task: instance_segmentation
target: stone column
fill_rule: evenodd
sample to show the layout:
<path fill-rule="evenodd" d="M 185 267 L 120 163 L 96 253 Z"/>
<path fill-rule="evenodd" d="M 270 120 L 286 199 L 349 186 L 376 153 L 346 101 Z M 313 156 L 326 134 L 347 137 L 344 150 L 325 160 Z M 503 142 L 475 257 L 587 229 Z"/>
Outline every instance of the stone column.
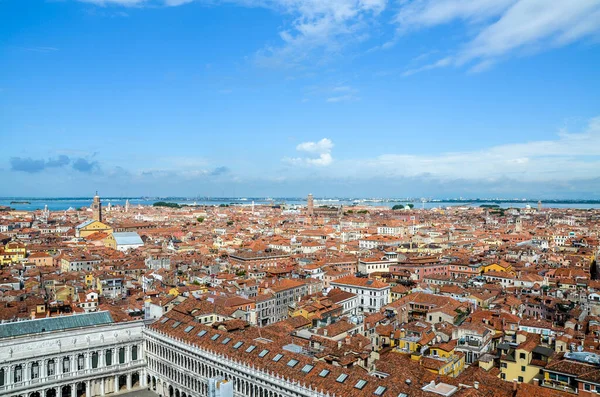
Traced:
<path fill-rule="evenodd" d="M 85 353 L 84 354 L 84 360 L 86 364 L 85 367 L 85 369 L 92 369 L 92 353 L 94 352 L 87 352 Z M 85 396 L 88 397 L 90 396 Z"/>
<path fill-rule="evenodd" d="M 132 386 L 132 374 L 127 374 L 126 377 L 126 384 L 127 390 L 130 390 Z"/>
<path fill-rule="evenodd" d="M 26 363 L 22 365 L 22 381 L 24 382 L 31 379 L 31 368 L 32 362 L 26 362 Z"/>
<path fill-rule="evenodd" d="M 127 365 L 129 363 L 131 359 L 130 360 L 131 354 L 131 350 L 132 346 L 130 345 L 128 345 L 126 346 L 125 347 L 124 361 Z"/>
<path fill-rule="evenodd" d="M 98 353 L 98 368 L 100 368 L 105 366 L 105 350 L 100 350 L 96 353 Z"/>
<path fill-rule="evenodd" d="M 114 392 L 117 393 L 119 392 L 119 383 L 118 379 L 119 377 L 120 376 L 116 375 L 114 377 Z"/>
<path fill-rule="evenodd" d="M 77 397 L 77 385 L 78 384 L 75 383 L 71 384 L 71 397 Z"/>
<path fill-rule="evenodd" d="M 100 396 L 104 396 L 105 394 L 105 378 L 101 378 L 100 381 Z"/>
<path fill-rule="evenodd" d="M 76 373 L 78 370 L 78 360 L 79 354 L 75 354 L 71 356 L 70 357 L 70 362 L 71 372 Z"/>
<path fill-rule="evenodd" d="M 91 397 L 91 381 L 89 380 L 87 381 L 86 382 L 86 397 Z"/>

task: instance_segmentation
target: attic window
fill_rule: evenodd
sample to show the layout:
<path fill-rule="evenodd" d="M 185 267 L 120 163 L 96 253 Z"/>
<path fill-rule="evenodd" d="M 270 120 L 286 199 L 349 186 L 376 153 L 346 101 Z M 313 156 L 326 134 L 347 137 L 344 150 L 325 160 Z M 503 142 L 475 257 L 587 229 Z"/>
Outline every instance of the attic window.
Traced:
<path fill-rule="evenodd" d="M 172 328 L 174 328 L 178 327 L 181 323 L 180 321 L 176 321 L 172 326 Z"/>
<path fill-rule="evenodd" d="M 387 388 L 383 386 L 379 386 L 375 391 L 374 394 L 378 396 L 382 396 L 383 394 L 387 389 Z"/>
<path fill-rule="evenodd" d="M 336 381 L 340 383 L 342 383 L 347 379 L 349 375 L 345 374 L 341 374 L 337 377 Z"/>
<path fill-rule="evenodd" d="M 198 332 L 197 336 L 200 337 L 204 336 L 207 332 L 206 330 L 200 330 L 202 331 Z"/>
<path fill-rule="evenodd" d="M 354 387 L 357 389 L 362 390 L 367 383 L 367 381 L 363 380 L 359 380 L 355 385 Z"/>
<path fill-rule="evenodd" d="M 314 366 L 310 364 L 306 364 L 302 369 L 302 373 L 303 372 L 307 374 L 314 368 Z"/>
<path fill-rule="evenodd" d="M 257 346 L 252 345 L 248 347 L 245 351 L 248 353 L 252 352 L 256 347 Z"/>
<path fill-rule="evenodd" d="M 283 356 L 282 354 L 277 354 L 273 359 L 274 362 L 278 362 Z"/>
<path fill-rule="evenodd" d="M 234 349 L 238 349 L 242 346 L 244 342 L 240 341 L 236 343 L 235 343 L 233 347 Z"/>
<path fill-rule="evenodd" d="M 189 325 L 191 326 L 187 326 L 184 331 L 185 333 L 189 333 L 194 327 L 194 326 Z"/>
<path fill-rule="evenodd" d="M 259 357 L 263 358 L 264 357 L 269 353 L 269 350 L 265 349 L 264 350 L 263 349 L 259 355 Z"/>
<path fill-rule="evenodd" d="M 298 360 L 292 359 L 289 362 L 288 360 L 287 366 L 292 367 L 292 368 L 296 366 L 298 364 Z"/>
<path fill-rule="evenodd" d="M 320 377 L 326 377 L 330 372 L 329 370 L 325 369 L 323 369 L 319 374 Z"/>
<path fill-rule="evenodd" d="M 224 345 L 230 342 L 231 340 L 232 339 L 228 337 L 226 338 L 222 341 L 222 345 L 223 343 Z"/>
<path fill-rule="evenodd" d="M 216 341 L 220 336 L 220 334 L 216 334 L 212 336 L 211 339 L 211 340 Z"/>

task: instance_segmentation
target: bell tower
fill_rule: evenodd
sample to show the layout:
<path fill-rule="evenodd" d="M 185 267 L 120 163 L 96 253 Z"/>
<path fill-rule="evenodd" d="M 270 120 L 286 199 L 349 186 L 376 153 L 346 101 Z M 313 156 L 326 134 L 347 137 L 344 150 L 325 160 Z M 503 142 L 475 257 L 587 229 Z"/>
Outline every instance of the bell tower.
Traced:
<path fill-rule="evenodd" d="M 97 191 L 96 194 L 93 199 L 93 202 L 91 207 L 93 212 L 93 219 L 97 221 L 102 222 L 102 206 L 100 198 Z"/>

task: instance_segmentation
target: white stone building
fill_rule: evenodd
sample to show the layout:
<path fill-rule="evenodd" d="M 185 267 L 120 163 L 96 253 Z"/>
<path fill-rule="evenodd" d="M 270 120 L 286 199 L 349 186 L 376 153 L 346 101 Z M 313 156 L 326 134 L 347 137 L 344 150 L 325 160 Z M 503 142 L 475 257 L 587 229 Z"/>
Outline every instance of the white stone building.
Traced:
<path fill-rule="evenodd" d="M 118 393 L 145 387 L 146 378 L 145 371 L 146 366 L 142 330 L 144 326 L 142 321 L 115 323 L 108 312 L 92 313 L 0 324 L 0 394 L 19 397 L 86 397 L 101 396 L 111 393 Z"/>

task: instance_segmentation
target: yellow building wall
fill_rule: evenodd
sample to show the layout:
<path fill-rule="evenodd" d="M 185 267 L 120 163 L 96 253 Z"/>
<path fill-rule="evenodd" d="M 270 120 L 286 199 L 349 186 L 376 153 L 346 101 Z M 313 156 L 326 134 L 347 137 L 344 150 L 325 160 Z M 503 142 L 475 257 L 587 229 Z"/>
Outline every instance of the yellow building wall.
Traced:
<path fill-rule="evenodd" d="M 506 364 L 506 368 L 501 368 L 501 373 L 505 373 L 505 380 L 508 381 L 518 380 L 519 377 L 522 377 L 524 383 L 531 383 L 535 376 L 539 375 L 540 367 L 529 365 L 531 353 L 524 350 L 517 349 L 515 352 L 515 362 L 504 360 L 500 362 Z M 525 358 L 523 359 L 519 358 L 521 353 L 525 353 Z M 522 371 L 522 367 L 524 367 L 524 371 Z"/>
<path fill-rule="evenodd" d="M 508 266 L 506 269 L 498 264 L 494 263 L 495 264 L 491 264 L 482 266 L 483 272 L 486 273 L 491 271 L 504 272 L 513 274 L 512 266 Z"/>
<path fill-rule="evenodd" d="M 95 221 L 80 230 L 79 228 L 79 236 L 82 237 L 86 237 L 94 233 L 101 231 L 106 233 L 111 234 L 113 233 L 113 229 L 109 226 L 103 223 L 98 221 Z"/>

